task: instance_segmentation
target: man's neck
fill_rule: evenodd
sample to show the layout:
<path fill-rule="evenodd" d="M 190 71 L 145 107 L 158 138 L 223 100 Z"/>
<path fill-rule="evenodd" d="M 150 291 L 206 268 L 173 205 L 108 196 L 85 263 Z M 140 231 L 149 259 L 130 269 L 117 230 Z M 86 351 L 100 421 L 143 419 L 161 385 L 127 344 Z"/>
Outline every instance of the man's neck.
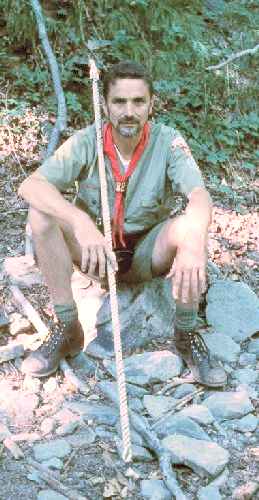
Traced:
<path fill-rule="evenodd" d="M 113 140 L 115 144 L 124 159 L 125 157 L 126 161 L 131 159 L 135 149 L 141 139 L 142 131 L 136 136 L 132 137 L 124 137 L 119 134 L 118 133 L 114 128 L 112 128 L 112 132 Z"/>

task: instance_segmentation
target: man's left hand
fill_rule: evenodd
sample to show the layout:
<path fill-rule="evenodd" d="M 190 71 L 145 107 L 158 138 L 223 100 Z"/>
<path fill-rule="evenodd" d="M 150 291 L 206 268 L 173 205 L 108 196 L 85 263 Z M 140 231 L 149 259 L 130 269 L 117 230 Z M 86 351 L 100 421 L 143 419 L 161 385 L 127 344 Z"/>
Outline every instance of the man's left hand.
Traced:
<path fill-rule="evenodd" d="M 175 300 L 185 303 L 198 303 L 201 294 L 205 292 L 206 288 L 206 275 L 207 253 L 206 244 L 198 238 L 190 238 L 189 234 L 188 242 L 183 242 L 181 246 L 179 247 L 171 269 L 167 277 L 172 277 L 173 285 L 172 291 Z"/>

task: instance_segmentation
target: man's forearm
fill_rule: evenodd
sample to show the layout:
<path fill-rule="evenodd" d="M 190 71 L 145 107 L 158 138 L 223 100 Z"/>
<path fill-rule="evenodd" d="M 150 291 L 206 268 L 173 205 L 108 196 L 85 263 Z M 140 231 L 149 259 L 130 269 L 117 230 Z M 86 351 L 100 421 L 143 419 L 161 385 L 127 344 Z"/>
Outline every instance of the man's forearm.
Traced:
<path fill-rule="evenodd" d="M 82 216 L 83 212 L 71 203 L 65 199 L 55 186 L 44 179 L 33 175 L 26 179 L 21 185 L 19 189 L 18 194 L 34 208 L 51 216 L 63 219 L 66 222 L 73 225 L 76 218 Z M 89 222 L 92 223 L 90 217 L 84 212 L 85 220 L 89 219 Z"/>

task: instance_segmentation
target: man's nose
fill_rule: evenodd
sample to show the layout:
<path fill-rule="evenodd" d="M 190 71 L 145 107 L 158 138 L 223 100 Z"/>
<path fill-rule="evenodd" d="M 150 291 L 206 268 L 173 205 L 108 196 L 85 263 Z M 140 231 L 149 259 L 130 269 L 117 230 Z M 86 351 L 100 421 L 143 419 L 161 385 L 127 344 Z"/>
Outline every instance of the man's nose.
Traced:
<path fill-rule="evenodd" d="M 127 116 L 128 117 L 132 117 L 134 114 L 134 109 L 133 102 L 132 104 L 129 100 L 129 102 L 126 102 L 125 107 L 125 113 Z"/>

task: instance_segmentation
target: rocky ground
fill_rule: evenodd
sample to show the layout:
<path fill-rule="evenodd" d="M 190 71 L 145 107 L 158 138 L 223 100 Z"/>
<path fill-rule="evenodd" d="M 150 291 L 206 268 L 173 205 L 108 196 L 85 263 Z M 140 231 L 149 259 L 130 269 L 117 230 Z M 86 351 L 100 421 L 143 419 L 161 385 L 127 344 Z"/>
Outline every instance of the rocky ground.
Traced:
<path fill-rule="evenodd" d="M 225 388 L 218 390 L 208 390 L 195 383 L 174 350 L 169 320 L 173 314 L 169 306 L 169 284 L 155 279 L 153 284 L 133 289 L 128 293 L 122 288 L 119 292 L 119 300 L 123 311 L 121 320 L 124 343 L 130 344 L 132 355 L 125 354 L 125 368 L 130 407 L 133 414 L 146 418 L 145 425 L 157 436 L 162 447 L 170 452 L 177 480 L 188 499 L 210 500 L 258 498 L 259 427 L 258 423 L 259 302 L 256 294 L 258 290 L 258 234 L 259 224 L 253 196 L 258 188 L 248 184 L 238 208 L 214 194 L 215 206 L 209 244 L 209 289 L 201 308 L 200 332 L 218 360 L 228 372 L 229 380 Z M 24 254 L 24 230 L 26 218 L 26 206 L 15 194 L 23 176 L 19 163 L 14 158 L 8 170 L 5 162 L 1 162 L 0 197 L 0 259 L 1 263 L 0 284 L 2 300 L 0 342 L 0 436 L 1 500 L 83 498 L 170 499 L 172 495 L 164 483 L 158 460 L 150 444 L 131 425 L 134 461 L 126 465 L 122 459 L 113 362 L 109 359 L 97 359 L 82 353 L 71 362 L 73 373 L 82 382 L 78 390 L 77 380 L 71 378 L 64 365 L 55 375 L 45 379 L 24 378 L 19 369 L 25 350 L 36 346 L 39 339 L 33 326 L 15 300 L 10 287 L 12 281 L 18 283 L 24 294 L 47 325 L 53 315 L 48 294 L 38 275 L 19 261 L 18 270 L 6 265 L 6 258 L 14 257 L 11 263 L 17 263 L 16 257 Z M 77 285 L 78 300 L 90 303 L 89 311 L 99 307 L 102 296 L 99 288 L 86 282 Z M 98 317 L 99 329 L 106 339 L 109 332 L 109 312 L 105 295 L 105 302 Z M 81 313 L 87 323 L 84 306 Z M 93 325 L 85 325 L 90 334 Z M 159 308 L 156 302 L 156 296 L 160 297 Z"/>

